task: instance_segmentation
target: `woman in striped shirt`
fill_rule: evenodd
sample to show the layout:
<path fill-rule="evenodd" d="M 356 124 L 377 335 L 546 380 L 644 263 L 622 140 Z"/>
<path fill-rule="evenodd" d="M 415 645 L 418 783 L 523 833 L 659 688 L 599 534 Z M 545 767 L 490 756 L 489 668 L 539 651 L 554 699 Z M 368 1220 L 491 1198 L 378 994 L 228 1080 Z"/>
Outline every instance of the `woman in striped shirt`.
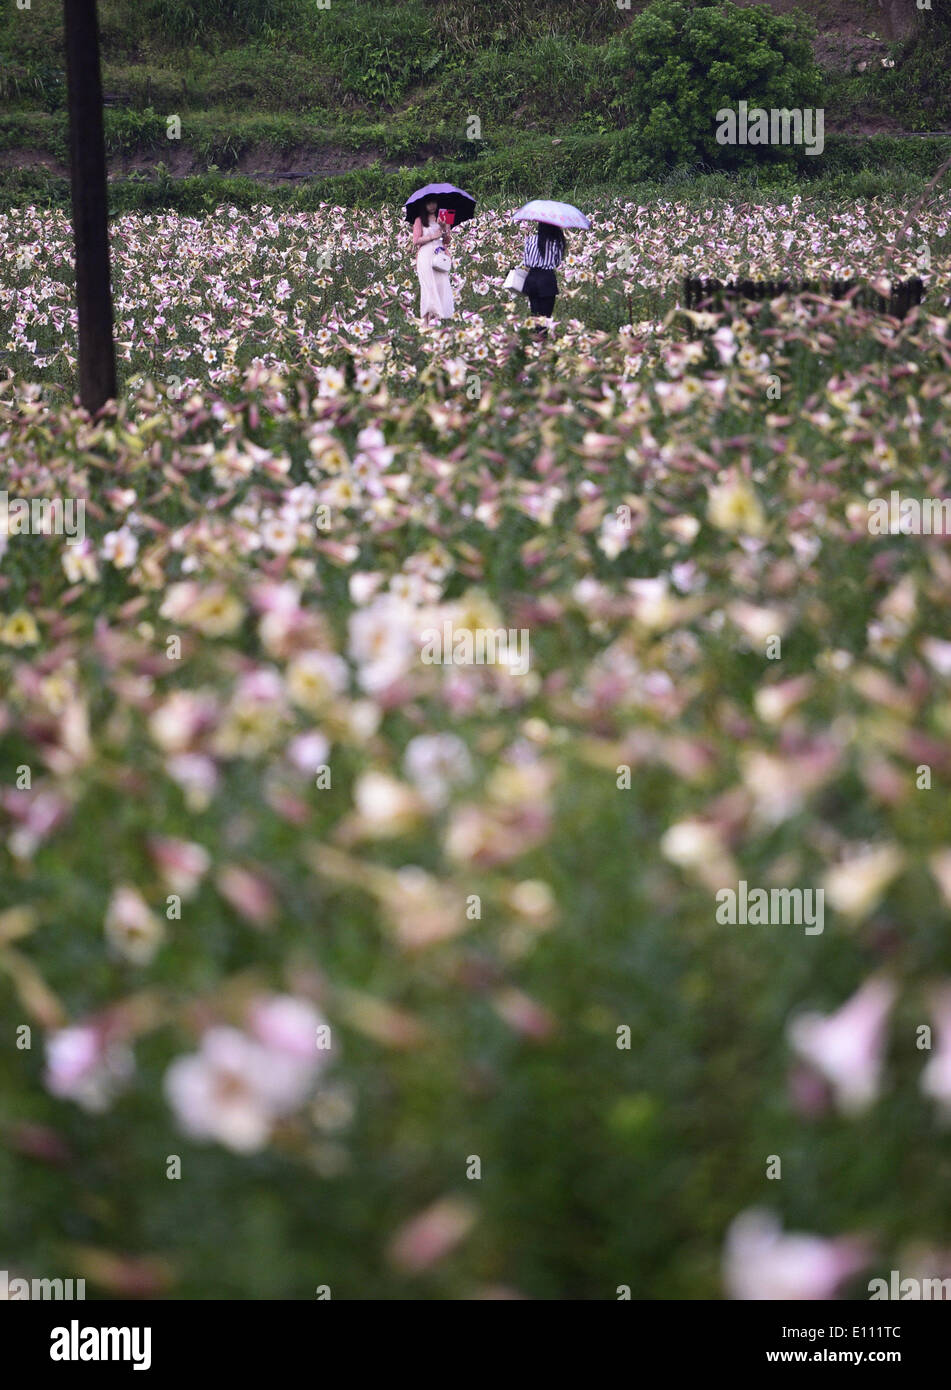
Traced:
<path fill-rule="evenodd" d="M 558 292 L 558 284 L 555 272 L 565 254 L 566 242 L 563 230 L 553 225 L 539 221 L 536 233 L 528 237 L 525 244 L 524 265 L 528 270 L 522 291 L 529 297 L 531 314 L 535 316 L 550 317 L 553 311 L 555 298 Z"/>

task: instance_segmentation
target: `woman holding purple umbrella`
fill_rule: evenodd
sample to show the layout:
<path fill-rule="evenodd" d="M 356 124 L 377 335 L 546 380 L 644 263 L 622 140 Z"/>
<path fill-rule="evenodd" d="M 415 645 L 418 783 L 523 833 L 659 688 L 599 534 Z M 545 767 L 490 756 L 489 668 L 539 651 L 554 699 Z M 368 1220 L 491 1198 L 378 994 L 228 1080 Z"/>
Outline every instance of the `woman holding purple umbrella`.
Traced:
<path fill-rule="evenodd" d="M 438 255 L 448 256 L 450 244 L 450 229 L 447 221 L 438 219 L 438 201 L 435 197 L 426 201 L 421 214 L 413 220 L 413 246 L 417 253 L 417 274 L 420 285 L 420 317 L 429 325 L 453 316 L 454 302 L 448 266 L 444 269 L 434 261 Z"/>
<path fill-rule="evenodd" d="M 417 258 L 416 267 L 420 285 L 420 317 L 429 325 L 454 315 L 454 301 L 450 279 L 451 263 L 449 248 L 451 240 L 450 227 L 473 217 L 476 200 L 470 195 L 452 184 L 427 184 L 415 192 L 404 206 L 404 216 L 413 229 L 413 245 Z"/>

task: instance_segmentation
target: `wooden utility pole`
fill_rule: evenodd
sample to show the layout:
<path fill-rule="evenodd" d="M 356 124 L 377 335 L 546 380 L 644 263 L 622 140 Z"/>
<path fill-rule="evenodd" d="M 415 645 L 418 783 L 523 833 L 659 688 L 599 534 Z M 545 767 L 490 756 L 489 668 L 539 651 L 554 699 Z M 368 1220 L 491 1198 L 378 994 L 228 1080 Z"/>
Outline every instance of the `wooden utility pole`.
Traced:
<path fill-rule="evenodd" d="M 116 394 L 116 379 L 109 260 L 106 169 L 96 0 L 64 0 L 64 13 L 70 147 L 72 215 L 74 235 L 79 336 L 79 381 L 81 402 L 92 414 Z"/>

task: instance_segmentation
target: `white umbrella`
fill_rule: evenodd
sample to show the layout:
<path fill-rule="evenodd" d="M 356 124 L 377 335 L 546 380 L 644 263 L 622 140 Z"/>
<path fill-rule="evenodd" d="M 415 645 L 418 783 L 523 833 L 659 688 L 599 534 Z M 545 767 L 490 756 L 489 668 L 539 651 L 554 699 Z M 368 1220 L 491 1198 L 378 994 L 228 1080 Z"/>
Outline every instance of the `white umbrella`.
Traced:
<path fill-rule="evenodd" d="M 514 215 L 513 220 L 517 222 L 526 221 L 537 221 L 565 228 L 590 229 L 590 220 L 573 205 L 556 201 L 539 199 L 528 202 Z"/>

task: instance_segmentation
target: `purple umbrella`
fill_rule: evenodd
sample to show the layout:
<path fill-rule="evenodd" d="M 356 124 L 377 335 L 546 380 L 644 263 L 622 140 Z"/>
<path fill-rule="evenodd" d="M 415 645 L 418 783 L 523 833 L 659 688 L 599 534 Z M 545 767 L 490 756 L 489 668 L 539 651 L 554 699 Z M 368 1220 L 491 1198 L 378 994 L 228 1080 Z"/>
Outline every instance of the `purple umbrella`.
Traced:
<path fill-rule="evenodd" d="M 425 186 L 416 191 L 404 205 L 406 219 L 411 225 L 416 218 L 425 215 L 425 202 L 435 197 L 440 208 L 455 210 L 457 224 L 472 218 L 475 211 L 475 199 L 463 190 L 447 183 L 433 183 Z"/>

